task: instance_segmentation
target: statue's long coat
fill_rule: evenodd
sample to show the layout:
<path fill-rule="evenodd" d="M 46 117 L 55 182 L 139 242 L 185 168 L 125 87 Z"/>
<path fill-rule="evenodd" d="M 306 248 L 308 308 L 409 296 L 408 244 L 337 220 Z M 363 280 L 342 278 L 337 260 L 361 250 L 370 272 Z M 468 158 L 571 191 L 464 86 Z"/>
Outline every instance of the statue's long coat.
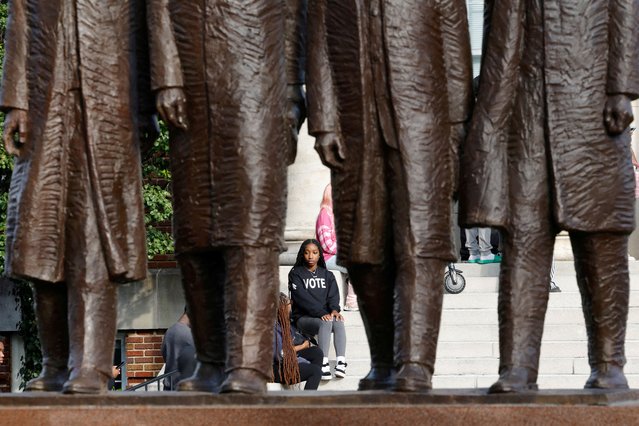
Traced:
<path fill-rule="evenodd" d="M 287 4 L 284 0 L 257 0 L 248 2 L 236 0 L 209 0 L 203 1 L 163 0 L 166 13 L 161 19 L 172 23 L 176 40 L 157 39 L 152 42 L 162 44 L 152 51 L 162 51 L 164 67 L 153 67 L 152 80 L 154 87 L 184 86 L 187 101 L 188 131 L 172 129 L 170 151 L 172 170 L 174 207 L 174 231 L 177 253 L 232 246 L 268 246 L 282 249 L 286 202 L 286 169 L 291 137 L 287 119 L 286 84 L 303 83 L 303 61 L 289 62 L 287 79 L 286 50 L 299 53 L 301 45 L 294 43 L 286 46 L 284 34 L 288 17 Z M 305 14 L 305 10 L 294 8 L 295 13 Z M 288 1 L 301 6 L 301 0 Z"/>
<path fill-rule="evenodd" d="M 485 45 L 478 98 L 469 135 L 463 148 L 460 205 L 460 221 L 462 225 L 481 225 L 509 227 L 510 189 L 516 179 L 536 179 L 542 172 L 524 176 L 509 156 L 508 147 L 515 143 L 528 144 L 527 156 L 540 152 L 528 142 L 538 135 L 543 135 L 547 159 L 552 212 L 558 227 L 571 231 L 598 231 L 631 232 L 634 226 L 634 181 L 628 135 L 610 136 L 604 126 L 603 113 L 607 95 L 625 94 L 634 100 L 639 94 L 639 52 L 638 33 L 639 3 L 635 0 L 561 0 L 495 0 L 487 2 Z"/>
<path fill-rule="evenodd" d="M 415 255 L 454 260 L 456 256 L 451 236 L 452 214 L 451 206 L 457 168 L 457 147 L 450 136 L 450 125 L 468 120 L 471 98 L 471 61 L 465 2 L 460 0 L 314 0 L 309 3 L 309 42 L 307 76 L 310 133 L 314 135 L 333 131 L 344 139 L 347 157 L 343 169 L 332 171 L 334 209 L 338 242 L 338 262 L 342 264 L 357 263 L 382 264 L 389 242 L 389 190 L 406 191 L 409 205 L 391 206 L 393 210 L 408 209 L 411 247 Z M 384 144 L 397 151 L 403 167 L 402 187 L 387 188 Z"/>
<path fill-rule="evenodd" d="M 100 238 L 109 274 L 113 280 L 126 281 L 143 279 L 146 273 L 144 214 L 141 192 L 141 169 L 137 126 L 140 100 L 143 96 L 138 90 L 136 69 L 138 65 L 139 33 L 144 17 L 144 4 L 137 0 L 117 1 L 82 0 L 12 0 L 7 30 L 6 52 L 0 104 L 5 111 L 15 108 L 27 110 L 29 134 L 24 154 L 16 160 L 10 191 L 7 225 L 7 274 L 54 282 L 64 281 L 65 222 L 74 212 L 74 206 L 68 202 L 69 163 L 87 159 L 69 157 L 69 143 L 85 144 L 90 178 L 86 185 L 91 185 Z M 78 134 L 70 134 L 74 118 L 81 117 L 84 123 Z M 73 101 L 79 91 L 80 102 Z"/>

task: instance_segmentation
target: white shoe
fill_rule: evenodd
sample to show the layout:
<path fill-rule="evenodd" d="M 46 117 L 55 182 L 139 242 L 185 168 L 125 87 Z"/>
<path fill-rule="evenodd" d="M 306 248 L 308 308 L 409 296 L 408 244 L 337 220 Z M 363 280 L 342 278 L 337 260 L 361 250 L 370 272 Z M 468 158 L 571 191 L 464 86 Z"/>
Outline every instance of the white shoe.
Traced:
<path fill-rule="evenodd" d="M 338 361 L 335 368 L 335 376 L 341 378 L 347 377 L 346 376 L 346 371 L 347 363 L 342 361 Z"/>
<path fill-rule="evenodd" d="M 354 312 L 359 311 L 357 304 L 347 304 L 349 303 L 345 304 L 344 311 L 352 311 Z"/>
<path fill-rule="evenodd" d="M 471 254 L 468 259 L 467 262 L 470 263 L 478 263 L 480 259 L 480 255 L 479 254 L 475 255 Z"/>
<path fill-rule="evenodd" d="M 324 363 L 322 367 L 322 375 L 321 380 L 331 380 L 332 378 L 331 372 L 330 370 L 330 366 L 328 363 Z"/>

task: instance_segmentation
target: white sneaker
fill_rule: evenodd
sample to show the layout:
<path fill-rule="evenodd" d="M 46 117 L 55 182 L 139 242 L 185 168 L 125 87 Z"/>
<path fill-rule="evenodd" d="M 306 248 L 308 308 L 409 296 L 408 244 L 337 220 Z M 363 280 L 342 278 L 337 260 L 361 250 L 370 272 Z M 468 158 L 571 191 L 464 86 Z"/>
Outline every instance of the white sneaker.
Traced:
<path fill-rule="evenodd" d="M 330 370 L 330 366 L 328 363 L 324 363 L 322 367 L 322 375 L 321 379 L 324 380 L 331 380 L 332 378 L 331 372 Z"/>
<path fill-rule="evenodd" d="M 480 255 L 478 254 L 476 255 L 470 254 L 467 262 L 470 263 L 478 263 L 480 259 Z"/>
<path fill-rule="evenodd" d="M 358 305 L 356 303 L 350 304 L 346 303 L 344 309 L 344 311 L 351 311 L 355 312 L 359 311 Z"/>
<path fill-rule="evenodd" d="M 346 376 L 346 371 L 347 363 L 342 361 L 338 361 L 335 368 L 335 376 L 341 378 L 347 377 Z"/>

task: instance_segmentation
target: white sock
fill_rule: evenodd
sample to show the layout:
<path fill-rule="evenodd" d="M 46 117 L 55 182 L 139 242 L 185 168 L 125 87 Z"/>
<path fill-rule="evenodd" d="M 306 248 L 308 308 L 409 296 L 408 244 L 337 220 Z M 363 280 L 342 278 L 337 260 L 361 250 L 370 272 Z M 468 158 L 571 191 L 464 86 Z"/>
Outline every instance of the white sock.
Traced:
<path fill-rule="evenodd" d="M 328 357 L 323 357 L 323 362 L 322 360 L 323 365 L 328 364 L 329 362 L 329 361 Z"/>
<path fill-rule="evenodd" d="M 346 361 L 345 356 L 337 356 L 336 360 L 338 364 L 340 362 L 346 363 Z"/>

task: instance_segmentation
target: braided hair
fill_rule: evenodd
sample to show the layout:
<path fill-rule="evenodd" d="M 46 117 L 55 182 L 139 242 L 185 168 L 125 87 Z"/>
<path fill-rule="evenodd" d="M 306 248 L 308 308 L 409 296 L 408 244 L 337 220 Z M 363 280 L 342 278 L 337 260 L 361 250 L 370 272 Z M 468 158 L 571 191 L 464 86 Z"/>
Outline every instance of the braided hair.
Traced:
<path fill-rule="evenodd" d="M 288 307 L 290 300 L 284 293 L 280 292 L 277 316 L 277 322 L 279 323 L 282 333 L 282 345 L 283 353 L 282 360 L 279 364 L 279 375 L 282 383 L 289 385 L 295 384 L 301 382 L 298 359 L 293 344 L 293 336 L 291 335 L 290 316 Z"/>

